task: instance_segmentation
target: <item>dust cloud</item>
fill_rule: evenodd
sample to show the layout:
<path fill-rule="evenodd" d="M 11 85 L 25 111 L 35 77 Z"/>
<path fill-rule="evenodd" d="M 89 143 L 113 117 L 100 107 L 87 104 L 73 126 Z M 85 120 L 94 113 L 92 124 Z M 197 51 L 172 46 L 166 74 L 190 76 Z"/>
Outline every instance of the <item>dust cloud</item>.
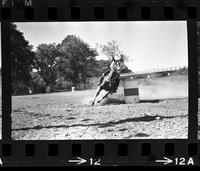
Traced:
<path fill-rule="evenodd" d="M 187 98 L 188 96 L 188 77 L 189 76 L 185 75 L 178 76 L 180 75 L 176 76 L 170 76 L 166 77 L 149 79 L 137 80 L 138 81 L 139 95 L 139 99 L 142 100 L 155 100 L 172 99 Z M 100 105 L 117 104 L 123 104 L 124 102 L 124 88 L 123 86 L 119 86 L 117 93 L 112 93 L 114 94 L 110 95 L 100 103 Z M 94 98 L 96 93 L 96 89 L 88 91 L 84 91 L 81 98 L 80 97 L 80 102 L 82 105 L 91 106 L 92 101 Z M 102 91 L 97 98 L 96 101 L 100 100 L 106 93 L 106 91 L 102 90 Z"/>
<path fill-rule="evenodd" d="M 139 96 L 141 100 L 145 100 L 164 99 L 185 98 L 188 97 L 188 77 L 186 76 L 174 76 L 172 77 L 167 77 L 150 80 L 149 81 L 148 83 L 140 83 L 139 86 Z"/>

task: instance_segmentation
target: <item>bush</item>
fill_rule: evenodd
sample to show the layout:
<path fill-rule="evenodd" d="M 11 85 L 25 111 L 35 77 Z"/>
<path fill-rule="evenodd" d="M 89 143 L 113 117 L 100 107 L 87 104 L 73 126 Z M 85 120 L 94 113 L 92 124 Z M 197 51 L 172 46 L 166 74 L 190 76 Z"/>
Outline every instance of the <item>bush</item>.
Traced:
<path fill-rule="evenodd" d="M 14 83 L 16 84 L 12 84 L 12 95 L 25 95 L 29 94 L 29 87 L 25 85 L 22 83 Z"/>

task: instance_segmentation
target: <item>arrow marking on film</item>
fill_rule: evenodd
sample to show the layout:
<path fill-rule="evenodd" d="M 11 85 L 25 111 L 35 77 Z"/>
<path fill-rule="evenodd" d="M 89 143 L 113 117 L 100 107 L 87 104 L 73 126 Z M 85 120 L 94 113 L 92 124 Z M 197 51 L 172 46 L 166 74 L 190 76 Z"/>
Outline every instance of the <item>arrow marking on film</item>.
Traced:
<path fill-rule="evenodd" d="M 164 165 L 168 164 L 173 162 L 174 161 L 166 157 L 164 157 L 164 160 L 156 160 L 156 162 L 164 163 Z"/>
<path fill-rule="evenodd" d="M 87 162 L 88 161 L 79 157 L 76 158 L 79 160 L 68 160 L 68 162 L 73 163 L 77 163 L 77 165 Z"/>

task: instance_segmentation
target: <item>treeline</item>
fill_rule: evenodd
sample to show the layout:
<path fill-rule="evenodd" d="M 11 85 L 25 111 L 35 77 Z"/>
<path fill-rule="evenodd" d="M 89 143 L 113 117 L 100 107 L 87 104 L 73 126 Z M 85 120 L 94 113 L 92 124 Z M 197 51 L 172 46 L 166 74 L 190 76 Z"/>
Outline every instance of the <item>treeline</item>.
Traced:
<path fill-rule="evenodd" d="M 197 46 L 198 50 L 197 48 L 198 52 L 197 54 L 198 56 L 198 97 L 200 97 L 200 22 L 197 22 L 197 42 L 198 48 Z"/>
<path fill-rule="evenodd" d="M 68 35 L 63 39 L 61 43 L 55 44 L 56 43 L 48 44 L 40 44 L 34 52 L 33 50 L 33 46 L 24 38 L 23 33 L 18 30 L 17 29 L 16 25 L 12 23 L 10 26 L 11 30 L 10 34 L 11 36 L 11 56 L 12 70 L 11 74 L 12 80 L 12 94 L 15 95 L 29 94 L 30 92 L 35 93 L 41 93 L 52 92 L 62 90 L 68 90 L 73 86 L 77 88 L 80 83 L 85 85 L 90 77 L 98 77 L 105 71 L 109 68 L 110 60 L 104 60 L 98 61 L 95 57 L 99 55 L 96 48 L 92 48 L 85 42 L 78 37 L 74 35 Z M 108 51 L 112 52 L 112 55 L 119 55 L 119 48 L 116 41 L 112 41 L 106 45 L 100 47 L 104 50 L 101 51 L 104 53 L 105 47 L 109 47 L 106 51 L 109 55 Z M 126 66 L 123 72 L 131 72 Z M 108 55 L 108 59 L 112 56 Z"/>

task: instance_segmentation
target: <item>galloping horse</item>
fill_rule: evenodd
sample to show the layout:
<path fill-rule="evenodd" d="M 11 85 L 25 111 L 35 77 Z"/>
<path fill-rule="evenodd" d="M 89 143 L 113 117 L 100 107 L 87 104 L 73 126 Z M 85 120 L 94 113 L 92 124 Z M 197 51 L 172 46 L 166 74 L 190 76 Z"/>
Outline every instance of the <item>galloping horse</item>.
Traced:
<path fill-rule="evenodd" d="M 100 81 L 100 84 L 98 88 L 97 87 L 97 92 L 95 96 L 95 97 L 92 102 L 92 104 L 93 106 L 95 102 L 97 97 L 102 90 L 104 90 L 108 92 L 99 100 L 96 102 L 98 103 L 100 102 L 110 94 L 115 93 L 117 89 L 119 84 L 119 79 L 121 68 L 123 65 L 123 55 L 120 56 L 122 57 L 118 60 L 114 60 L 116 59 L 112 58 L 112 61 L 110 65 L 110 70 L 107 72 L 103 74 L 103 80 Z"/>

